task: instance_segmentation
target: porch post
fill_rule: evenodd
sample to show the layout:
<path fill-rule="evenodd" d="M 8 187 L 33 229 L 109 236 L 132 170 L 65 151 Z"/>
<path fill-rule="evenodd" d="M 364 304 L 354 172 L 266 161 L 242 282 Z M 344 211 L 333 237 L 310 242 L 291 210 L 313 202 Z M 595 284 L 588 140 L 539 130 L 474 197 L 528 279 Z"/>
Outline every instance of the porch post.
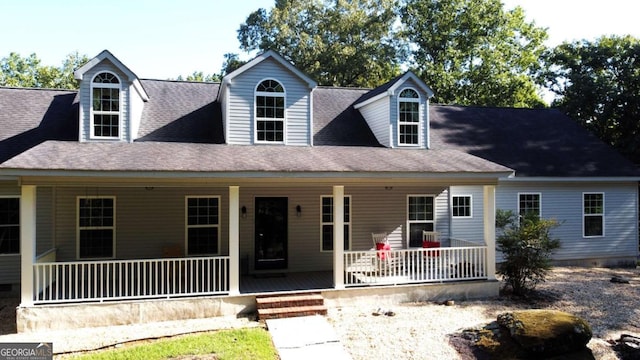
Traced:
<path fill-rule="evenodd" d="M 240 206 L 239 205 L 239 186 L 229 186 L 229 295 L 239 295 L 239 274 L 240 270 L 239 247 Z"/>
<path fill-rule="evenodd" d="M 495 186 L 491 185 L 483 187 L 483 197 L 484 201 L 483 205 L 484 215 L 484 240 L 487 247 L 487 254 L 486 258 L 487 264 L 487 274 L 489 280 L 496 280 L 496 243 L 495 239 L 496 235 L 495 228 L 495 215 L 496 211 L 495 200 Z"/>
<path fill-rule="evenodd" d="M 21 185 L 20 210 L 20 243 L 21 265 L 21 307 L 29 306 L 33 305 L 34 290 L 33 267 L 36 256 L 36 186 L 28 185 Z"/>
<path fill-rule="evenodd" d="M 333 186 L 333 253 L 334 289 L 344 289 L 344 186 Z"/>

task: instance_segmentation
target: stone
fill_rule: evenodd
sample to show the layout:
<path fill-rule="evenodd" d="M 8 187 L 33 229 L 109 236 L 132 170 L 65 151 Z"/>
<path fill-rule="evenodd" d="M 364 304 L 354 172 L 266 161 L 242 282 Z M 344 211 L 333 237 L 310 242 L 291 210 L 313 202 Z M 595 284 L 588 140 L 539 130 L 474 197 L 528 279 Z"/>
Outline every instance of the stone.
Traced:
<path fill-rule="evenodd" d="M 565 312 L 553 310 L 521 310 L 500 314 L 497 319 L 499 325 L 507 329 L 512 339 L 526 352 L 542 356 L 549 356 L 560 355 L 583 350 L 592 337 L 592 331 L 587 322 L 581 318 Z"/>
<path fill-rule="evenodd" d="M 621 276 L 616 275 L 612 277 L 610 281 L 614 283 L 626 283 L 626 284 L 630 283 L 630 279 L 622 276 Z"/>

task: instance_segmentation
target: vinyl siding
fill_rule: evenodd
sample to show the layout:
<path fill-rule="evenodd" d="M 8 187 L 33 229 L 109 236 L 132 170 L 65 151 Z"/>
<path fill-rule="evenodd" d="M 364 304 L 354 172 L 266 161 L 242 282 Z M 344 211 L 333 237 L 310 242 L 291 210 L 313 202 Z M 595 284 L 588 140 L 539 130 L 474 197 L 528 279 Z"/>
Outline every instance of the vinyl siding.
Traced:
<path fill-rule="evenodd" d="M 451 217 L 451 221 L 452 233 L 451 237 L 479 243 L 484 243 L 484 212 L 483 187 L 479 186 L 455 186 L 451 188 L 451 197 L 456 196 L 470 195 L 472 200 L 472 218 Z"/>
<path fill-rule="evenodd" d="M 130 142 L 138 138 L 138 133 L 141 121 L 144 102 L 136 90 L 129 92 L 131 93 L 130 110 L 130 136 L 131 134 Z"/>
<path fill-rule="evenodd" d="M 539 184 L 506 183 L 502 182 L 498 188 L 496 199 L 497 209 L 503 209 L 517 211 L 518 197 L 518 192 L 541 192 L 541 217 L 546 218 L 554 218 L 560 222 L 560 226 L 552 231 L 552 237 L 561 239 L 561 247 L 552 257 L 557 260 L 571 260 L 597 258 L 637 256 L 638 252 L 638 242 L 637 183 L 632 182 L 624 183 L 547 183 Z M 604 192 L 605 210 L 604 228 L 605 237 L 583 238 L 582 197 L 584 192 Z"/>
<path fill-rule="evenodd" d="M 90 137 L 91 131 L 90 126 L 91 122 L 90 118 L 91 108 L 91 82 L 94 76 L 99 73 L 104 71 L 108 71 L 117 75 L 121 83 L 120 107 L 121 111 L 120 115 L 122 124 L 121 129 L 120 139 L 125 141 L 130 138 L 129 133 L 130 129 L 129 116 L 129 97 L 130 89 L 132 84 L 127 79 L 125 75 L 121 72 L 109 60 L 104 60 L 85 73 L 81 82 L 79 91 L 80 97 L 80 141 L 91 141 Z"/>
<path fill-rule="evenodd" d="M 253 144 L 255 132 L 254 125 L 254 95 L 256 86 L 264 79 L 274 79 L 280 82 L 285 89 L 286 102 L 285 115 L 285 144 L 290 145 L 310 145 L 310 118 L 311 106 L 310 97 L 311 92 L 307 83 L 302 81 L 294 74 L 272 59 L 267 59 L 233 79 L 233 83 L 227 88 L 228 93 L 227 116 L 225 127 L 228 136 L 227 143 L 232 144 Z"/>
<path fill-rule="evenodd" d="M 391 139 L 390 108 L 389 97 L 384 97 L 376 101 L 358 109 L 366 121 L 369 127 L 380 144 L 386 147 L 391 147 L 392 145 Z"/>
<path fill-rule="evenodd" d="M 426 125 L 426 117 L 428 112 L 427 97 L 425 93 L 420 91 L 421 88 L 411 79 L 410 79 L 396 89 L 394 94 L 390 99 L 391 108 L 389 114 L 390 114 L 391 134 L 392 134 L 391 138 L 393 143 L 393 147 L 411 148 L 412 146 L 401 146 L 399 142 L 398 115 L 399 115 L 398 102 L 398 97 L 401 91 L 407 88 L 411 88 L 416 91 L 417 91 L 420 97 L 419 110 L 420 114 L 420 118 L 419 133 L 420 131 L 419 145 L 413 147 L 426 148 L 428 132 Z"/>

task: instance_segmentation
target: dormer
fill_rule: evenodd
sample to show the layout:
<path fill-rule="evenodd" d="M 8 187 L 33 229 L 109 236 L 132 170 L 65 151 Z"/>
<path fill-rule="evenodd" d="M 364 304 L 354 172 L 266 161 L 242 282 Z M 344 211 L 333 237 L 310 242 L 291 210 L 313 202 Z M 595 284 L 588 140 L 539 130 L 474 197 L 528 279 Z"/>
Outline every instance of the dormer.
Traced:
<path fill-rule="evenodd" d="M 312 93 L 317 83 L 299 70 L 276 52 L 270 50 L 263 53 L 223 78 L 217 100 L 221 105 L 225 139 L 228 144 L 241 144 L 245 145 L 262 144 L 307 146 L 312 144 L 313 122 L 313 110 Z"/>
<path fill-rule="evenodd" d="M 99 54 L 74 72 L 74 76 L 80 82 L 79 95 L 79 141 L 83 142 L 92 141 L 118 141 L 131 142 L 136 139 L 141 119 L 144 104 L 149 98 L 136 75 L 108 51 L 104 50 Z"/>
<path fill-rule="evenodd" d="M 410 71 L 372 90 L 359 99 L 354 106 L 363 116 L 379 143 L 385 147 L 396 148 L 407 148 L 426 149 L 430 148 L 429 133 L 429 100 L 435 93 L 420 79 Z"/>

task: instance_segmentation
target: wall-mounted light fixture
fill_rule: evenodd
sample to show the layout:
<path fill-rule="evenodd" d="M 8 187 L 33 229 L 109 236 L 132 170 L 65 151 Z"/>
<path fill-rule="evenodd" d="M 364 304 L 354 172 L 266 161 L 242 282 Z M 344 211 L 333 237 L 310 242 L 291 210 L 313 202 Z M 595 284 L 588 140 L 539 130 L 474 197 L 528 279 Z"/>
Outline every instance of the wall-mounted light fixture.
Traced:
<path fill-rule="evenodd" d="M 386 186 L 383 188 L 388 191 L 393 190 L 393 187 L 391 186 Z"/>
<path fill-rule="evenodd" d="M 154 190 L 154 187 L 152 186 L 147 186 L 146 185 L 145 190 L 150 191 Z"/>
<path fill-rule="evenodd" d="M 242 206 L 241 210 L 241 214 L 242 218 L 246 218 L 247 216 L 247 210 L 246 206 Z"/>
<path fill-rule="evenodd" d="M 301 207 L 302 206 L 298 205 L 296 207 L 296 216 L 299 217 L 301 216 Z"/>

